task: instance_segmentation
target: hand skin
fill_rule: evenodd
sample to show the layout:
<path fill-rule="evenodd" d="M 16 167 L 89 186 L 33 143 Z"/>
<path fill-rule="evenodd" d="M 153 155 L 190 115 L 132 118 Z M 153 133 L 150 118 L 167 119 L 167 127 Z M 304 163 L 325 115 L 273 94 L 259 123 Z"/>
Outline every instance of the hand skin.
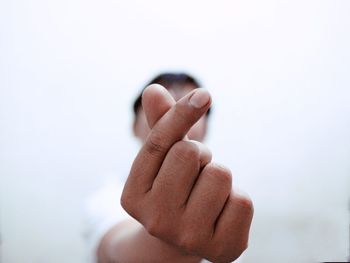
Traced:
<path fill-rule="evenodd" d="M 209 108 L 211 102 L 210 95 L 203 89 L 194 90 L 175 103 L 171 96 L 165 89 L 158 85 L 151 85 L 144 91 L 142 104 L 151 130 L 149 136 L 135 159 L 132 167 L 121 198 L 122 207 L 136 220 L 128 220 L 118 224 L 105 235 L 98 249 L 98 257 L 100 262 L 154 262 L 199 262 L 203 257 L 213 262 L 230 262 L 238 258 L 247 247 L 250 226 L 253 214 L 253 206 L 251 200 L 246 196 L 232 189 L 232 179 L 230 171 L 226 168 L 211 161 L 211 153 L 203 144 L 187 140 L 186 135 L 189 130 Z"/>

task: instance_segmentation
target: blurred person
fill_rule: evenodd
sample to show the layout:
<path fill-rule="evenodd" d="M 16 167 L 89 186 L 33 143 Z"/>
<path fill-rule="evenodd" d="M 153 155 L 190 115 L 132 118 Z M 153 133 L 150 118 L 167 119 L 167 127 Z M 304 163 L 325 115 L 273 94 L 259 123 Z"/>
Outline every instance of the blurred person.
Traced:
<path fill-rule="evenodd" d="M 134 112 L 133 132 L 143 145 L 133 163 L 126 183 L 113 184 L 101 189 L 89 198 L 86 206 L 88 223 L 87 236 L 92 262 L 199 262 L 206 259 L 215 262 L 230 262 L 238 258 L 247 247 L 250 226 L 253 214 L 253 208 L 251 200 L 232 186 L 231 172 L 226 168 L 211 161 L 211 151 L 202 144 L 206 134 L 211 103 L 211 98 L 208 92 L 200 86 L 196 79 L 186 74 L 166 73 L 158 76 L 152 80 L 134 102 L 133 108 Z"/>

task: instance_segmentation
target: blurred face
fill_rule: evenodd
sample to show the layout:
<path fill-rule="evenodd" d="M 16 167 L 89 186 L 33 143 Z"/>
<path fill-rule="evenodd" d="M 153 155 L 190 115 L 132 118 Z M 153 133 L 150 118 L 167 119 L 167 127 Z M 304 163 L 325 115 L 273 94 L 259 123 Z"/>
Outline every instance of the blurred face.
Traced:
<path fill-rule="evenodd" d="M 134 122 L 134 133 L 137 138 L 143 143 L 144 143 L 150 131 L 144 111 L 143 111 L 142 106 L 138 111 L 137 115 Z M 207 126 L 207 117 L 205 114 L 190 130 L 188 134 L 189 139 L 194 140 L 201 142 L 204 140 L 206 134 Z M 194 86 L 190 85 L 186 85 L 184 86 L 173 86 L 168 89 L 170 93 L 176 101 L 183 97 L 195 88 Z"/>

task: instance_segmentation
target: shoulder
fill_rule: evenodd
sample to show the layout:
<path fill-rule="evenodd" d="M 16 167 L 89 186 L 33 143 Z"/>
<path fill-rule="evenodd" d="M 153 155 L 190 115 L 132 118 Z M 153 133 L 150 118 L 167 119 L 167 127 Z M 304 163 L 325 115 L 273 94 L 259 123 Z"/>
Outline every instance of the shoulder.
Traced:
<path fill-rule="evenodd" d="M 120 199 L 123 189 L 124 183 L 117 181 L 109 182 L 97 190 L 87 197 L 83 209 L 83 236 L 87 244 L 89 251 L 94 253 L 102 237 L 115 225 L 129 217 L 120 204 Z"/>
<path fill-rule="evenodd" d="M 87 221 L 92 225 L 96 226 L 105 221 L 112 218 L 121 220 L 125 218 L 126 213 L 120 204 L 120 199 L 123 189 L 124 183 L 116 180 L 115 181 L 106 183 L 104 186 L 98 189 L 89 196 L 86 200 L 84 206 L 84 216 Z"/>

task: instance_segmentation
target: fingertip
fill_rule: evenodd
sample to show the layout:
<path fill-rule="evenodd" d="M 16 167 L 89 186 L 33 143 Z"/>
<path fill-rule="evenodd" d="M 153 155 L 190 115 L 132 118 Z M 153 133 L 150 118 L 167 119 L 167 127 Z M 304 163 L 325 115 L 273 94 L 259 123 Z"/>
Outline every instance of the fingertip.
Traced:
<path fill-rule="evenodd" d="M 142 97 L 142 106 L 145 112 L 148 123 L 151 129 L 157 121 L 176 103 L 170 93 L 162 85 L 158 84 L 152 84 L 147 86 L 143 92 Z"/>
<path fill-rule="evenodd" d="M 206 165 L 211 162 L 212 158 L 212 154 L 210 150 L 207 146 L 200 142 L 193 140 L 187 140 L 190 142 L 196 145 L 198 148 L 200 152 L 200 155 L 201 167 L 207 166 Z"/>
<path fill-rule="evenodd" d="M 167 101 L 171 101 L 175 103 L 175 101 L 171 95 L 166 88 L 159 84 L 151 84 L 145 88 L 142 94 L 142 98 L 143 102 L 146 101 L 150 100 L 152 103 L 157 102 L 164 96 Z"/>
<path fill-rule="evenodd" d="M 189 96 L 189 101 L 190 105 L 198 109 L 200 109 L 206 106 L 208 107 L 211 103 L 211 96 L 209 92 L 205 89 L 203 88 L 199 88 L 195 90 L 194 91 L 190 97 Z"/>
<path fill-rule="evenodd" d="M 144 89 L 142 93 L 142 100 L 143 104 L 148 98 L 154 97 L 153 96 L 162 92 L 163 92 L 163 89 L 165 89 L 162 85 L 158 84 L 151 84 Z"/>
<path fill-rule="evenodd" d="M 154 83 L 155 84 L 151 84 L 146 87 L 143 92 L 143 94 L 150 92 L 151 92 L 155 91 L 153 92 L 159 91 L 166 90 L 162 85 Z"/>

